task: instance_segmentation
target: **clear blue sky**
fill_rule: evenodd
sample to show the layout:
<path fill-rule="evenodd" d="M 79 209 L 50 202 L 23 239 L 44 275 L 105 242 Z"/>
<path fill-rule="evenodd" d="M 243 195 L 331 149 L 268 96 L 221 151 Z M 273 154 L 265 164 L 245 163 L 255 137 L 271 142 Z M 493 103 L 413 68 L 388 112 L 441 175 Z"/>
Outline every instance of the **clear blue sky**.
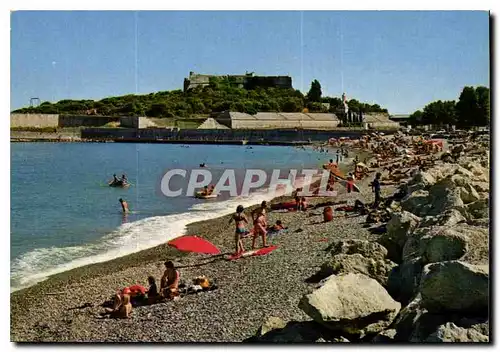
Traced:
<path fill-rule="evenodd" d="M 29 105 L 29 97 L 38 97 L 43 101 L 57 101 L 63 99 L 101 99 L 105 97 L 136 93 L 140 94 L 182 88 L 183 79 L 191 72 L 220 74 L 241 74 L 251 70 L 260 75 L 292 75 L 294 88 L 307 92 L 313 78 L 320 81 L 324 95 L 340 97 L 343 89 L 352 98 L 386 107 L 390 113 L 410 113 L 434 100 L 456 99 L 464 85 L 489 85 L 489 14 L 485 12 L 409 12 L 343 12 L 339 11 L 287 12 L 119 12 L 74 11 L 62 12 L 45 11 L 41 12 L 13 12 L 11 19 L 11 109 Z"/>

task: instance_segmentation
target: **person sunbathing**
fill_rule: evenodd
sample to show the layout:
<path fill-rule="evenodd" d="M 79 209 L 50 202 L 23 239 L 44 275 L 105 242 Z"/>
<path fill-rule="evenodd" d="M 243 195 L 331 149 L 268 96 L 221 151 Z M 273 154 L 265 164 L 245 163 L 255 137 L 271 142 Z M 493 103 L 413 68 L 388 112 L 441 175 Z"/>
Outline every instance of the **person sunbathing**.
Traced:
<path fill-rule="evenodd" d="M 269 228 L 270 231 L 277 232 L 281 230 L 287 229 L 284 227 L 281 220 L 277 220 L 275 224 Z"/>
<path fill-rule="evenodd" d="M 168 261 L 164 263 L 166 269 L 161 279 L 160 291 L 163 296 L 168 299 L 172 299 L 178 296 L 179 294 L 178 288 L 180 273 L 176 270 L 174 265 L 172 261 Z"/>

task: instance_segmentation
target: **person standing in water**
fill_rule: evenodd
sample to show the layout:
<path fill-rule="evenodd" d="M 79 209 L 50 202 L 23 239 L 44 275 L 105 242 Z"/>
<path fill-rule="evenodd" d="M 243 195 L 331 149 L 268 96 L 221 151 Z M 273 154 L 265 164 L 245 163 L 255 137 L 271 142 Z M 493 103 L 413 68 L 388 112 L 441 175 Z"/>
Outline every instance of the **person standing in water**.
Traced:
<path fill-rule="evenodd" d="M 234 219 L 236 225 L 235 232 L 235 245 L 236 249 L 235 253 L 238 254 L 244 252 L 242 237 L 246 235 L 248 232 L 245 225 L 248 224 L 248 220 L 243 212 L 245 208 L 241 205 L 239 205 L 236 210 L 236 213 L 230 218 L 229 223 L 231 223 Z"/>
<path fill-rule="evenodd" d="M 113 174 L 113 181 L 110 182 L 110 185 L 114 185 L 119 183 L 120 181 L 116 175 L 117 174 Z"/>
<path fill-rule="evenodd" d="M 128 203 L 124 200 L 121 198 L 120 197 L 119 201 L 122 207 L 122 212 L 125 214 L 129 213 Z"/>

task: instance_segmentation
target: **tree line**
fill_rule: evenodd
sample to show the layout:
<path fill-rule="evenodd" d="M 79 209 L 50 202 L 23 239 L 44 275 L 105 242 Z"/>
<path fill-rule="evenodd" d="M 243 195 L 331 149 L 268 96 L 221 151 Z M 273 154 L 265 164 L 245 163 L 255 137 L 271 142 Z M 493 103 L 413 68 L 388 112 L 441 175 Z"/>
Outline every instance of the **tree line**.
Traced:
<path fill-rule="evenodd" d="M 435 101 L 428 104 L 421 110 L 416 111 L 410 115 L 408 123 L 413 126 L 424 125 L 430 125 L 441 126 L 454 125 L 458 128 L 464 128 L 476 126 L 487 126 L 490 122 L 490 91 L 488 87 L 480 86 L 475 88 L 471 86 L 465 86 L 459 97 L 458 101 Z"/>
<path fill-rule="evenodd" d="M 215 77 L 210 79 L 209 85 L 204 87 L 197 87 L 186 92 L 181 90 L 163 91 L 142 95 L 127 95 L 115 97 L 109 97 L 98 101 L 90 100 L 63 100 L 53 103 L 46 101 L 36 107 L 26 107 L 13 111 L 13 113 L 73 114 L 94 114 L 110 116 L 125 115 L 142 116 L 163 118 L 174 117 L 187 117 L 225 111 L 227 110 L 252 114 L 259 112 L 337 112 L 344 107 L 342 101 L 339 97 L 322 97 L 320 81 L 314 80 L 311 84 L 311 88 L 305 96 L 301 91 L 290 88 L 262 88 L 246 89 L 235 86 L 228 78 Z M 352 111 L 374 112 L 388 112 L 376 104 L 372 105 L 352 99 L 347 103 Z"/>

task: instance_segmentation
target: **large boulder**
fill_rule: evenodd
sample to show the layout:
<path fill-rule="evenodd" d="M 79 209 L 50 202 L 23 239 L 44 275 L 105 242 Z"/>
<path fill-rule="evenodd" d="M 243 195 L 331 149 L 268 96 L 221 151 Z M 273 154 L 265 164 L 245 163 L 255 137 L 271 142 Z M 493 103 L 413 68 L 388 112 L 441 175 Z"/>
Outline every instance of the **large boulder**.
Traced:
<path fill-rule="evenodd" d="M 463 187 L 460 187 L 460 197 L 464 204 L 472 203 L 481 199 L 480 195 L 478 193 L 471 184 L 467 184 Z"/>
<path fill-rule="evenodd" d="M 371 342 L 376 343 L 389 343 L 394 342 L 394 339 L 396 334 L 396 330 L 394 329 L 389 329 L 383 331 L 374 337 L 371 341 Z"/>
<path fill-rule="evenodd" d="M 425 216 L 422 220 L 420 227 L 439 226 L 453 226 L 457 224 L 467 222 L 467 219 L 463 216 L 461 212 L 455 209 L 448 209 L 442 213 L 435 216 Z"/>
<path fill-rule="evenodd" d="M 345 333 L 362 337 L 368 334 L 376 334 L 386 329 L 400 310 L 401 304 L 394 301 L 384 288 L 375 280 L 363 274 L 346 274 L 348 275 L 332 276 L 327 279 L 323 286 L 312 293 L 304 296 L 299 303 L 300 308 L 315 321 L 334 331 L 341 331 Z"/>
<path fill-rule="evenodd" d="M 402 263 L 391 271 L 388 276 L 387 283 L 387 289 L 391 296 L 404 305 L 414 298 L 418 292 L 420 280 L 424 265 L 422 258 L 419 257 L 411 259 Z"/>
<path fill-rule="evenodd" d="M 387 278 L 392 269 L 397 265 L 389 260 L 368 258 L 365 257 L 357 253 L 355 254 L 338 254 L 327 260 L 321 267 L 320 271 L 316 274 L 316 278 L 323 279 L 331 275 L 335 275 L 351 273 L 357 273 L 366 275 L 376 280 L 385 287 L 387 284 Z"/>
<path fill-rule="evenodd" d="M 435 177 L 431 174 L 427 172 L 422 171 L 418 171 L 408 183 L 407 186 L 407 191 L 408 193 L 412 193 L 418 190 L 424 190 L 433 185 L 436 181 Z"/>
<path fill-rule="evenodd" d="M 422 242 L 421 252 L 423 252 L 424 263 L 432 263 L 453 260 L 457 260 L 463 257 L 467 253 L 468 247 L 468 238 L 464 235 L 456 232 L 450 229 L 435 236 L 427 236 L 422 238 Z"/>
<path fill-rule="evenodd" d="M 438 313 L 456 312 L 481 314 L 482 313 L 487 313 L 489 302 L 489 280 L 488 265 L 477 266 L 458 261 L 449 261 L 425 265 L 420 284 L 420 291 L 422 298 L 422 306 L 426 308 L 429 312 Z"/>
<path fill-rule="evenodd" d="M 471 184 L 475 189 L 478 192 L 489 192 L 490 190 L 490 186 L 489 182 L 487 182 L 473 181 Z"/>
<path fill-rule="evenodd" d="M 465 328 L 455 325 L 452 321 L 447 323 L 439 326 L 437 330 L 433 333 L 428 336 L 423 342 L 433 343 L 442 342 L 489 342 L 489 336 L 484 334 L 478 329 L 473 327 L 469 328 Z"/>
<path fill-rule="evenodd" d="M 430 193 L 431 195 L 429 201 L 431 207 L 426 207 L 426 211 L 425 215 L 435 216 L 441 214 L 447 210 L 451 209 L 455 209 L 463 213 L 464 211 L 464 203 L 461 197 L 461 192 L 459 188 L 444 188 L 442 184 L 440 185 L 436 184 L 435 186 L 431 187 Z M 437 187 L 434 189 L 432 188 Z"/>
<path fill-rule="evenodd" d="M 397 342 L 408 342 L 411 336 L 414 329 L 415 324 L 426 311 L 421 305 L 421 296 L 418 294 L 410 303 L 400 310 L 392 325 L 395 328 L 396 332 L 394 339 Z"/>
<path fill-rule="evenodd" d="M 333 242 L 326 250 L 333 255 L 342 254 L 360 254 L 366 258 L 372 258 L 378 260 L 384 260 L 387 255 L 387 249 L 378 243 L 364 240 L 349 239 L 347 240 L 338 240 Z"/>
<path fill-rule="evenodd" d="M 468 244 L 469 238 L 464 234 L 455 230 L 454 228 L 448 227 L 434 227 L 429 230 L 428 234 L 420 238 L 419 245 L 419 255 L 423 257 L 425 264 L 446 261 L 461 259 L 468 251 Z"/>
<path fill-rule="evenodd" d="M 406 197 L 402 199 L 401 204 L 402 209 L 409 212 L 414 214 L 419 215 L 423 214 L 423 209 L 428 203 L 429 191 L 423 190 L 417 190 L 412 193 L 409 193 Z"/>
<path fill-rule="evenodd" d="M 481 199 L 466 205 L 465 207 L 465 211 L 469 218 L 472 219 L 488 218 L 489 216 L 489 199 Z"/>
<path fill-rule="evenodd" d="M 402 211 L 404 212 L 393 213 L 390 220 L 386 225 L 387 231 L 378 241 L 381 244 L 388 249 L 388 253 L 387 257 L 391 260 L 398 263 L 401 262 L 401 256 L 403 248 L 408 238 L 411 234 L 418 226 L 421 218 L 407 211 Z"/>

